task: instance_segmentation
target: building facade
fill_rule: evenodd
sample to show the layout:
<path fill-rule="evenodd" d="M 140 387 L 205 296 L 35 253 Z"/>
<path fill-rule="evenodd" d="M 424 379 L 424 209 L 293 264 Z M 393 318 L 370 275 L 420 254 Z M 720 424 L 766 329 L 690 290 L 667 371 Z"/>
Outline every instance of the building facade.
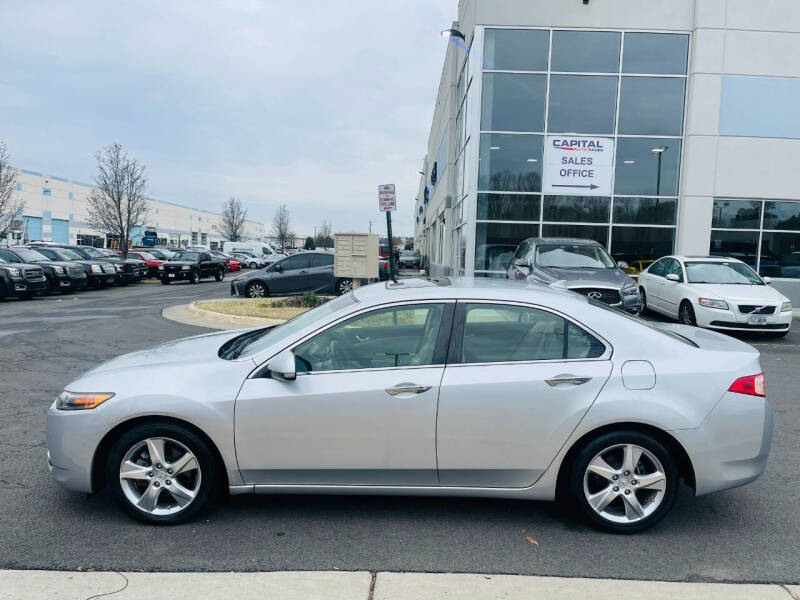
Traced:
<path fill-rule="evenodd" d="M 800 302 L 800 191 L 795 164 L 800 150 L 800 4 L 794 0 L 672 0 L 658 3 L 633 0 L 461 0 L 455 28 L 465 37 L 450 37 L 414 210 L 416 247 L 427 257 L 431 273 L 502 277 L 519 241 L 531 236 L 592 238 L 601 242 L 618 261 L 652 260 L 669 253 L 734 256 L 750 264 L 796 302 Z"/>
<path fill-rule="evenodd" d="M 96 230 L 88 223 L 87 198 L 93 186 L 64 178 L 25 169 L 17 169 L 17 195 L 25 203 L 13 243 L 41 240 L 100 247 L 119 248 L 119 240 L 109 233 Z M 135 246 L 141 244 L 145 236 L 159 245 L 181 246 L 198 245 L 214 247 L 221 244 L 224 239 L 220 232 L 220 217 L 218 213 L 152 198 L 148 198 L 149 209 L 146 220 L 132 232 L 132 241 Z M 245 227 L 245 239 L 265 242 L 265 228 L 263 223 L 248 220 Z"/>

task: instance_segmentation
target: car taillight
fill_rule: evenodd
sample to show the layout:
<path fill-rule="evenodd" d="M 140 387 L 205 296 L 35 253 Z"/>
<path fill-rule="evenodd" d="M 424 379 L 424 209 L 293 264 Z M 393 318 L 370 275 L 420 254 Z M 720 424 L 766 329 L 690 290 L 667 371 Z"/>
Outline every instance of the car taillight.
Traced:
<path fill-rule="evenodd" d="M 762 372 L 761 374 L 748 376 L 739 378 L 730 386 L 729 391 L 744 394 L 765 397 L 765 378 Z"/>

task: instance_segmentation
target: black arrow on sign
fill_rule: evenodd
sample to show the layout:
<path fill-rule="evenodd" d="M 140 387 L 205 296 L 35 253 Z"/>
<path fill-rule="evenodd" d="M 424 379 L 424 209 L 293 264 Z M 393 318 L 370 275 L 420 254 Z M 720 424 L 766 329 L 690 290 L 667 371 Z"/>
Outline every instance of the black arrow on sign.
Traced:
<path fill-rule="evenodd" d="M 594 184 L 586 185 L 573 185 L 559 184 L 555 184 L 551 187 L 568 188 L 578 188 L 589 189 L 593 190 L 599 188 L 599 186 Z"/>

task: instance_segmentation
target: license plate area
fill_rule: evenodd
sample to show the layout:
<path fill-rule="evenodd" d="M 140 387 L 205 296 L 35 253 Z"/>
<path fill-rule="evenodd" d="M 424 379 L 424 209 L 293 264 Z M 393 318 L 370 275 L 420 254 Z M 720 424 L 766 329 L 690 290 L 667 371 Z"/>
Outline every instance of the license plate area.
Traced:
<path fill-rule="evenodd" d="M 748 320 L 749 325 L 763 325 L 767 323 L 767 315 L 749 315 Z"/>
<path fill-rule="evenodd" d="M 175 276 L 175 274 L 173 273 L 169 273 L 168 276 L 170 278 L 174 278 Z"/>

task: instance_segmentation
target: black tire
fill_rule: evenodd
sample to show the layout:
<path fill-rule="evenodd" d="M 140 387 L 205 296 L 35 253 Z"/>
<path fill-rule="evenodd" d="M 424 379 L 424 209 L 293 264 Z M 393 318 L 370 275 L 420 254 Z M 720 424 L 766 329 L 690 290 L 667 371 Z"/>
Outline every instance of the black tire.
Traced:
<path fill-rule="evenodd" d="M 250 269 L 251 269 L 255 270 L 258 266 L 255 262 L 251 262 L 249 265 Z"/>
<path fill-rule="evenodd" d="M 53 280 L 50 276 L 44 276 L 46 277 L 47 287 L 46 292 L 43 293 L 43 295 L 51 295 L 55 294 L 57 290 Z"/>
<path fill-rule="evenodd" d="M 683 300 L 680 305 L 679 310 L 679 322 L 682 324 L 696 327 L 697 325 L 695 314 L 691 303 L 687 300 Z"/>
<path fill-rule="evenodd" d="M 677 462 L 662 443 L 653 437 L 639 431 L 621 430 L 599 435 L 586 443 L 575 455 L 569 467 L 568 484 L 569 498 L 583 518 L 596 527 L 613 533 L 628 534 L 636 533 L 652 527 L 668 514 L 675 502 L 679 480 L 679 474 Z M 598 514 L 588 501 L 585 490 L 585 477 L 589 463 L 606 449 L 629 444 L 638 446 L 655 456 L 661 464 L 665 478 L 663 494 L 656 509 L 646 516 L 630 523 L 613 521 Z M 616 510 L 615 502 L 625 506 L 624 495 L 620 493 L 607 507 Z M 638 495 L 646 496 L 657 492 L 642 489 L 633 491 L 633 497 L 641 500 Z M 630 486 L 636 471 L 630 478 L 626 477 L 626 485 L 620 484 L 622 488 Z M 640 468 L 644 461 L 649 459 L 643 454 L 636 468 Z M 643 507 L 647 509 L 647 498 Z M 606 484 L 601 478 L 601 486 Z M 596 477 L 593 472 L 590 477 Z M 618 467 L 609 463 L 613 467 Z"/>
<path fill-rule="evenodd" d="M 169 285 L 170 281 L 166 276 L 162 278 L 161 279 L 161 283 L 164 285 Z"/>
<path fill-rule="evenodd" d="M 106 479 L 111 492 L 123 509 L 136 519 L 149 524 L 168 525 L 183 523 L 193 518 L 208 505 L 218 491 L 220 479 L 219 465 L 212 450 L 202 438 L 190 430 L 171 423 L 152 423 L 138 426 L 122 434 L 111 447 L 106 457 L 97 457 L 106 461 Z M 169 515 L 159 515 L 146 512 L 133 505 L 124 492 L 120 480 L 119 469 L 126 454 L 132 447 L 146 439 L 156 437 L 175 440 L 188 448 L 196 459 L 200 470 L 200 485 L 194 498 L 183 510 Z"/>
<path fill-rule="evenodd" d="M 198 284 L 200 280 L 200 275 L 199 271 L 195 269 L 191 271 L 189 282 L 191 284 Z"/>
<path fill-rule="evenodd" d="M 259 280 L 257 280 L 249 283 L 248 284 L 245 289 L 245 293 L 246 297 L 251 298 L 264 298 L 269 296 L 269 290 L 266 284 Z M 259 293 L 259 289 L 264 290 Z"/>
<path fill-rule="evenodd" d="M 216 273 L 215 274 L 215 280 L 219 282 L 223 280 L 225 276 L 225 272 L 224 269 L 218 269 Z"/>
<path fill-rule="evenodd" d="M 641 303 L 640 314 L 643 315 L 650 313 L 646 302 L 646 293 L 643 287 L 639 287 L 640 293 Z"/>
<path fill-rule="evenodd" d="M 335 290 L 338 296 L 351 292 L 353 289 L 353 283 L 351 279 L 339 279 L 336 284 Z"/>

